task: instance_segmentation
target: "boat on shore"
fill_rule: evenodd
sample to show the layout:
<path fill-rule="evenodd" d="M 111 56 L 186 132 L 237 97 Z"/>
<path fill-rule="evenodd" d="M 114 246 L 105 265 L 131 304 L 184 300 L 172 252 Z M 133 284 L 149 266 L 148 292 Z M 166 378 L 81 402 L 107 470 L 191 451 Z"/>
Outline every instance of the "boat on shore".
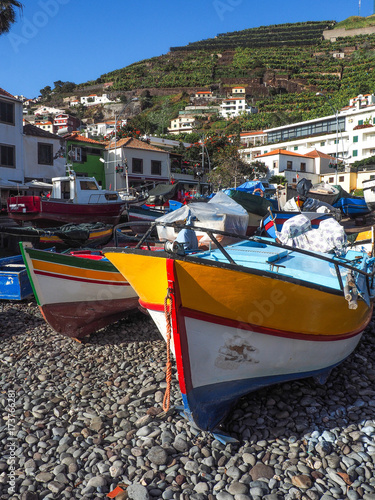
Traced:
<path fill-rule="evenodd" d="M 238 243 L 201 252 L 181 252 L 181 247 L 169 245 L 161 252 L 136 248 L 105 248 L 103 253 L 126 278 L 139 296 L 140 303 L 150 314 L 174 356 L 186 415 L 202 430 L 214 430 L 225 417 L 239 398 L 250 392 L 269 385 L 312 376 L 325 377 L 354 350 L 372 316 L 374 295 L 374 260 L 365 253 L 350 250 L 343 252 L 320 253 L 282 245 L 269 238 L 242 237 Z M 199 230 L 190 226 L 187 230 Z"/>
<path fill-rule="evenodd" d="M 17 255 L 0 258 L 0 300 L 23 300 L 33 295 L 33 290 L 27 274 L 27 271 L 21 255 Z"/>
<path fill-rule="evenodd" d="M 365 201 L 368 207 L 371 211 L 375 210 L 375 179 L 368 179 L 370 180 L 363 181 L 362 185 L 363 187 L 363 193 Z"/>
<path fill-rule="evenodd" d="M 88 223 L 86 224 L 67 224 L 59 227 L 41 228 L 13 225 L 15 226 L 0 226 L 0 232 L 17 242 L 17 249 L 19 241 L 27 241 L 32 243 L 35 248 L 48 248 L 54 245 L 57 249 L 66 248 L 95 247 L 106 244 L 111 240 L 113 233 L 113 225 L 98 223 Z"/>
<path fill-rule="evenodd" d="M 35 249 L 29 242 L 21 242 L 20 246 L 22 255 L 37 303 L 42 314 L 48 324 L 57 332 L 69 337 L 82 338 L 125 317 L 130 312 L 138 309 L 138 299 L 134 290 L 127 281 L 100 251 L 88 250 L 78 250 L 65 253 L 59 253 Z"/>
<path fill-rule="evenodd" d="M 30 222 L 35 226 L 40 227 L 59 226 L 70 223 L 76 224 L 98 222 L 114 225 L 118 224 L 127 204 L 119 195 L 117 191 L 101 189 L 94 177 L 81 177 L 71 170 L 66 177 L 57 177 L 52 179 L 52 192 L 50 198 L 39 196 L 13 196 L 7 199 L 8 216 L 21 224 L 25 222 Z"/>

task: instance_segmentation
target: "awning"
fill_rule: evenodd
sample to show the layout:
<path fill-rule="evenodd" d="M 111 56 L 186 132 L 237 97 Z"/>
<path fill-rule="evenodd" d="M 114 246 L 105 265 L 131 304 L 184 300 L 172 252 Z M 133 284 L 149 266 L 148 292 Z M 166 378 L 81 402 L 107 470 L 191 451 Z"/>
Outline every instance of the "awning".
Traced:
<path fill-rule="evenodd" d="M 21 189 L 25 189 L 28 187 L 21 183 L 13 182 L 15 181 L 5 180 L 0 178 L 0 189 L 17 189 L 17 188 Z"/>
<path fill-rule="evenodd" d="M 35 188 L 48 189 L 52 189 L 53 185 L 52 184 L 36 180 L 33 180 L 26 183 L 25 182 L 25 186 Z"/>

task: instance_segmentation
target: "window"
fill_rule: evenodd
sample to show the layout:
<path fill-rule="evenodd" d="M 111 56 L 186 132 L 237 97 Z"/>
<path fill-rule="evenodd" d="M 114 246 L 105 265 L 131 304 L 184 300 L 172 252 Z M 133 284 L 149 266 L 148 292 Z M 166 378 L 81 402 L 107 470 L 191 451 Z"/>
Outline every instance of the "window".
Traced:
<path fill-rule="evenodd" d="M 357 150 L 353 150 L 353 157 L 357 157 L 358 155 L 358 151 Z"/>
<path fill-rule="evenodd" d="M 53 165 L 53 145 L 51 144 L 42 143 L 38 143 L 38 164 L 45 165 Z"/>
<path fill-rule="evenodd" d="M 81 162 L 82 160 L 82 151 L 80 147 L 72 147 L 70 152 L 69 155 L 70 159 L 73 161 L 77 162 Z"/>
<path fill-rule="evenodd" d="M 344 182 L 344 178 L 345 180 L 344 176 L 339 176 L 339 180 L 338 178 L 339 182 Z"/>
<path fill-rule="evenodd" d="M 151 175 L 161 175 L 161 161 L 153 160 L 151 160 Z"/>
<path fill-rule="evenodd" d="M 354 136 L 353 138 L 353 142 L 356 143 L 358 142 L 358 136 Z"/>
<path fill-rule="evenodd" d="M 306 163 L 302 162 L 301 163 L 300 168 L 301 172 L 306 172 Z"/>
<path fill-rule="evenodd" d="M 325 146 L 325 141 L 321 141 L 323 142 L 320 142 L 320 146 L 322 147 Z"/>
<path fill-rule="evenodd" d="M 298 146 L 294 146 L 294 151 L 297 151 L 298 150 Z"/>
<path fill-rule="evenodd" d="M 91 181 L 81 180 L 80 183 L 81 190 L 97 190 L 98 188 L 95 182 L 93 181 Z"/>
<path fill-rule="evenodd" d="M 292 161 L 287 161 L 287 169 L 290 170 L 292 169 L 293 163 Z"/>
<path fill-rule="evenodd" d="M 275 171 L 278 167 L 278 162 L 277 161 L 273 161 L 273 168 Z"/>
<path fill-rule="evenodd" d="M 0 122 L 1 122 L 13 125 L 15 124 L 14 113 L 14 103 L 9 103 L 4 101 L 0 101 Z"/>
<path fill-rule="evenodd" d="M 329 181 L 328 182 L 333 184 L 334 182 L 334 177 L 329 177 Z"/>
<path fill-rule="evenodd" d="M 363 125 L 363 120 L 358 120 L 358 125 Z"/>
<path fill-rule="evenodd" d="M 143 173 L 143 160 L 138 158 L 133 158 L 132 161 L 132 173 L 136 173 L 141 174 Z"/>
<path fill-rule="evenodd" d="M 4 167 L 15 168 L 15 147 L 13 146 L 4 145 L 0 145 L 0 166 Z"/>

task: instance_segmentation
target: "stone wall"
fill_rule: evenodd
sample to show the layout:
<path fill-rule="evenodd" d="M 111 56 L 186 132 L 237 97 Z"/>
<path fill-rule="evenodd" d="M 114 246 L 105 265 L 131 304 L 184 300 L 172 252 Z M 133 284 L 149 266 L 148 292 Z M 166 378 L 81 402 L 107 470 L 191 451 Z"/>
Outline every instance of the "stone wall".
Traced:
<path fill-rule="evenodd" d="M 351 37 L 359 35 L 368 35 L 375 34 L 375 27 L 365 27 L 367 28 L 351 29 L 342 29 L 324 30 L 323 35 L 324 39 L 329 40 L 332 42 L 336 41 L 337 38 L 342 37 Z"/>

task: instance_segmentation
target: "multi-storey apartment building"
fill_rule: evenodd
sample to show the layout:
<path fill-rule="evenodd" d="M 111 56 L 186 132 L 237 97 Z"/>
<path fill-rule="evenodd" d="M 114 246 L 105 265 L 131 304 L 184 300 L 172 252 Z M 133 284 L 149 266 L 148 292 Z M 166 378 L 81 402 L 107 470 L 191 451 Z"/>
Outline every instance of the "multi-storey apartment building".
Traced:
<path fill-rule="evenodd" d="M 366 95 L 360 95 L 350 100 L 349 105 L 331 115 L 315 119 L 265 130 L 265 144 L 260 144 L 241 149 L 242 156 L 250 162 L 258 158 L 263 160 L 271 158 L 269 153 L 280 150 L 303 156 L 313 151 L 332 157 L 331 164 L 336 162 L 336 157 L 339 162 L 349 166 L 356 161 L 370 157 L 375 155 L 375 95 L 370 94 Z M 325 175 L 325 180 L 333 183 L 341 181 L 328 172 L 324 172 L 317 170 L 316 176 Z M 272 163 L 271 171 L 277 170 Z M 295 174 L 299 174 L 296 169 Z"/>

